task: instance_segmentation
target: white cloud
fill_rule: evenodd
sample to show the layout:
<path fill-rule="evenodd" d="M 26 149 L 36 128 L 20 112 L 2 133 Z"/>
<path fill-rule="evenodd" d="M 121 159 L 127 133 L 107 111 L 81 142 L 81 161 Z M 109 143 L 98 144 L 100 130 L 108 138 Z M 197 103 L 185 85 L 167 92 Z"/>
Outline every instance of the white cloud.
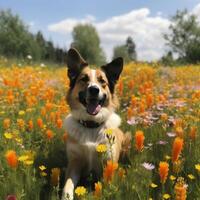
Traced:
<path fill-rule="evenodd" d="M 88 23 L 92 23 L 95 22 L 95 17 L 90 15 L 88 15 L 83 19 L 71 19 L 73 18 L 66 19 L 54 24 L 48 26 L 48 30 L 51 31 L 60 33 L 64 34 L 69 33 L 71 33 L 74 27 L 79 23 L 84 24 Z"/>
<path fill-rule="evenodd" d="M 132 36 L 135 42 L 137 47 L 138 57 L 141 60 L 151 60 L 160 58 L 164 51 L 164 40 L 162 34 L 168 30 L 169 20 L 161 17 L 160 16 L 150 17 L 150 10 L 146 8 L 142 8 L 144 9 L 134 10 L 126 14 L 110 18 L 102 22 L 96 24 L 96 27 L 100 35 L 102 42 L 102 46 L 105 48 L 107 55 L 112 56 L 112 47 L 118 44 L 123 44 L 128 36 Z"/>
<path fill-rule="evenodd" d="M 151 16 L 149 8 L 141 8 L 143 9 L 133 10 L 125 14 L 109 18 L 103 21 L 97 22 L 95 17 L 89 15 L 82 19 L 77 19 L 69 18 L 48 26 L 48 30 L 51 31 L 67 35 L 71 34 L 74 27 L 79 23 L 85 24 L 86 23 L 92 23 L 96 28 L 99 34 L 101 41 L 102 46 L 110 60 L 112 56 L 113 47 L 117 45 L 123 44 L 128 36 L 132 36 L 136 43 L 138 55 L 138 60 L 153 60 L 158 59 L 162 56 L 165 51 L 165 42 L 163 38 L 163 33 L 167 33 L 170 22 L 169 19 L 162 16 L 161 11 L 155 16 Z M 200 20 L 200 3 L 192 11 L 193 13 L 198 14 Z"/>

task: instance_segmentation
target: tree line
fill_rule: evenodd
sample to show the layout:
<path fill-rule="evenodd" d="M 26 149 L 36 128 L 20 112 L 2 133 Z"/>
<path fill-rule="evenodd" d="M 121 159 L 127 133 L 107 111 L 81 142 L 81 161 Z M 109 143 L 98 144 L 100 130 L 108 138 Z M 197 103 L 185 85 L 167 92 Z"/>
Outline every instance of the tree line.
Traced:
<path fill-rule="evenodd" d="M 35 34 L 31 33 L 28 28 L 21 19 L 17 15 L 13 15 L 10 10 L 2 10 L 0 13 L 0 54 L 9 57 L 25 58 L 27 55 L 31 55 L 35 60 L 50 61 L 61 63 L 65 62 L 67 51 L 64 49 L 54 46 L 53 42 L 45 39 L 43 35 L 40 31 Z M 171 19 L 171 24 L 169 27 L 169 32 L 163 35 L 169 50 L 160 58 L 159 62 L 165 65 L 173 65 L 183 63 L 196 63 L 200 62 L 200 23 L 195 15 L 189 14 L 186 9 L 182 11 L 178 11 Z M 70 46 L 77 48 L 86 60 L 91 64 L 100 65 L 106 63 L 106 56 L 101 46 L 101 42 L 98 33 L 93 25 L 89 24 L 79 24 L 74 27 L 72 34 L 73 40 Z M 124 44 L 113 47 L 113 58 L 121 56 L 123 57 L 126 63 L 133 61 L 137 61 L 137 54 L 135 40 L 130 36 L 124 40 Z"/>
<path fill-rule="evenodd" d="M 18 15 L 13 15 L 11 11 L 9 10 L 1 10 L 0 13 L 0 55 L 2 55 L 7 57 L 22 58 L 26 58 L 29 54 L 36 61 L 51 61 L 60 63 L 64 63 L 67 51 L 55 46 L 51 40 L 46 40 L 43 35 L 39 30 L 36 34 L 31 33 L 29 30 L 27 25 L 20 19 Z"/>

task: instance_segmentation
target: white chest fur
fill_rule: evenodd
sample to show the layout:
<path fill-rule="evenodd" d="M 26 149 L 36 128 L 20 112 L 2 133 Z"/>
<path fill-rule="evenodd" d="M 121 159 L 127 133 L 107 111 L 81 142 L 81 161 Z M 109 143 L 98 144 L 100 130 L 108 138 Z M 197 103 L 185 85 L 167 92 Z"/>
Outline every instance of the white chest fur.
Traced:
<path fill-rule="evenodd" d="M 115 113 L 112 113 L 107 120 L 104 125 L 101 126 L 97 128 L 87 128 L 82 125 L 75 119 L 74 119 L 72 115 L 70 114 L 65 118 L 64 123 L 64 127 L 67 132 L 71 138 L 75 139 L 79 144 L 86 145 L 87 143 L 91 145 L 91 143 L 96 143 L 98 144 L 102 142 L 105 138 L 105 137 L 104 133 L 105 129 L 110 128 L 112 129 L 117 128 L 120 126 L 121 120 L 119 116 Z"/>
<path fill-rule="evenodd" d="M 82 125 L 70 114 L 65 118 L 64 123 L 64 127 L 66 131 L 69 135 L 72 138 L 77 142 L 75 143 L 68 142 L 67 145 L 67 151 L 68 157 L 76 155 L 79 156 L 83 156 L 88 158 L 88 162 L 91 163 L 93 159 L 93 157 L 96 153 L 96 147 L 98 144 L 105 143 L 106 145 L 106 137 L 104 133 L 106 128 L 113 128 L 111 129 L 117 128 L 120 126 L 121 120 L 119 116 L 115 113 L 112 113 L 104 124 L 97 128 L 87 128 Z"/>

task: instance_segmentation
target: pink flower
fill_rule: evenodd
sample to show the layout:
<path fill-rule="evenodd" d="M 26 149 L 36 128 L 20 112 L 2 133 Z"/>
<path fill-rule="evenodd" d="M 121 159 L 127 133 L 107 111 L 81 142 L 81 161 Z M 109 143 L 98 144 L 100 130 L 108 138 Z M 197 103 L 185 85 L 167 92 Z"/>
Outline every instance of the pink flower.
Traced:
<path fill-rule="evenodd" d="M 144 168 L 150 171 L 154 169 L 156 167 L 151 163 L 144 162 L 142 165 Z"/>
<path fill-rule="evenodd" d="M 8 195 L 6 198 L 6 200 L 17 200 L 17 199 L 15 195 Z"/>
<path fill-rule="evenodd" d="M 165 145 L 169 142 L 161 140 L 157 142 L 157 144 L 161 145 Z"/>

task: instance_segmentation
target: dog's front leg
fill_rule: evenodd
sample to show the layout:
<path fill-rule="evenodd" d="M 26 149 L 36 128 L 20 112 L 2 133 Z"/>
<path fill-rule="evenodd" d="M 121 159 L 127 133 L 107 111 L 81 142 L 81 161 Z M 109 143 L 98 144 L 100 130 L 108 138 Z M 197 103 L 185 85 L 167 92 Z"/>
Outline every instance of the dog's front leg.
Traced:
<path fill-rule="evenodd" d="M 74 162 L 70 162 L 68 167 L 67 170 L 66 177 L 66 181 L 63 191 L 62 200 L 73 200 L 74 193 L 74 189 L 76 186 L 80 178 L 80 174 L 81 170 L 80 166 L 77 162 L 73 161 Z"/>

